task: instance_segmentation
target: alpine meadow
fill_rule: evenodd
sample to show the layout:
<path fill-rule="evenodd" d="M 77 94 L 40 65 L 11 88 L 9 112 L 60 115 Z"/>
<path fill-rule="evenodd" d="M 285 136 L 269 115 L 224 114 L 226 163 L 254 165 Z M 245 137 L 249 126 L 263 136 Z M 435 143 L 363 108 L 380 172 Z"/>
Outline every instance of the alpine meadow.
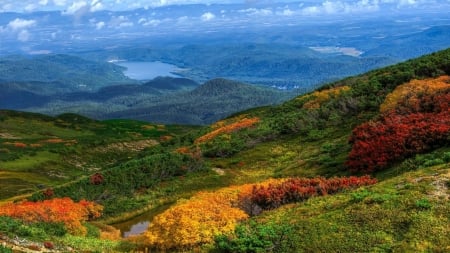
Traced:
<path fill-rule="evenodd" d="M 268 1 L 62 1 L 3 1 L 0 7 L 0 252 L 256 252 L 450 252 L 450 35 L 449 2 L 429 1 Z"/>

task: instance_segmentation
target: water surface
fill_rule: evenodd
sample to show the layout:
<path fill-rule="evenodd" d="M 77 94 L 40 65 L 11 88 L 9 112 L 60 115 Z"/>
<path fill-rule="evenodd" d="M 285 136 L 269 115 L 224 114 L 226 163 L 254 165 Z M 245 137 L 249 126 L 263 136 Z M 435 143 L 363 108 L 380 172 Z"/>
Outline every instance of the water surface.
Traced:
<path fill-rule="evenodd" d="M 126 76 L 132 79 L 141 80 L 150 80 L 155 78 L 159 76 L 177 77 L 178 75 L 172 73 L 179 69 L 177 66 L 157 61 L 151 62 L 146 62 L 124 61 L 114 62 L 114 64 L 128 68 L 123 72 Z"/>
<path fill-rule="evenodd" d="M 166 204 L 152 209 L 144 213 L 129 220 L 120 223 L 112 224 L 113 226 L 121 231 L 121 237 L 126 238 L 133 235 L 137 235 L 147 231 L 149 225 L 151 220 L 157 215 L 161 213 L 167 209 L 172 205 L 170 204 Z"/>

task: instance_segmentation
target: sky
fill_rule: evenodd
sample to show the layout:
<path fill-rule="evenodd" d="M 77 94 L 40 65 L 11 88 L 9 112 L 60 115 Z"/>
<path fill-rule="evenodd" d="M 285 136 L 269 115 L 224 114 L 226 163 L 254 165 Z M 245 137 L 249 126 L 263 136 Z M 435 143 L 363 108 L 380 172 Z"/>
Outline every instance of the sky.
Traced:
<path fill-rule="evenodd" d="M 220 0 L 222 1 L 214 0 L 74 0 L 15 0 L 0 0 L 0 12 L 12 11 L 15 12 L 28 12 L 39 11 L 58 10 L 70 13 L 82 8 L 89 8 L 93 11 L 104 10 L 127 10 L 141 8 L 151 8 L 179 4 L 221 4 L 236 3 L 253 4 L 261 2 L 263 3 L 278 2 L 293 2 L 298 0 L 271 1 L 255 0 Z"/>
<path fill-rule="evenodd" d="M 301 4 L 302 0 L 220 0 L 222 1 L 214 0 L 0 0 L 0 12 L 30 12 L 39 11 L 58 10 L 68 14 L 76 13 L 78 10 L 83 9 L 93 12 L 101 10 L 127 10 L 141 8 L 150 8 L 178 4 L 215 4 L 239 3 L 249 5 L 255 5 L 259 3 L 263 3 L 267 4 L 279 2 L 291 3 L 294 2 Z M 328 8 L 334 8 L 338 6 L 349 6 L 353 5 L 362 7 L 369 6 L 375 7 L 383 3 L 389 3 L 399 6 L 397 7 L 408 6 L 428 5 L 432 4 L 437 5 L 441 3 L 450 3 L 450 0 L 335 0 L 313 1 L 304 1 L 311 3 L 317 2 L 318 7 Z"/>
<path fill-rule="evenodd" d="M 411 9 L 422 11 L 429 8 L 445 13 L 450 7 L 450 0 L 220 0 L 78 0 L 0 0 L 0 12 L 16 12 L 20 13 L 0 16 L 0 42 L 8 40 L 14 42 L 32 42 L 37 39 L 47 40 L 64 39 L 77 40 L 83 36 L 74 31 L 79 24 L 83 24 L 83 28 L 89 33 L 100 36 L 100 32 L 115 32 L 115 30 L 122 32 L 147 31 L 170 31 L 174 29 L 185 31 L 190 24 L 190 29 L 206 26 L 213 27 L 232 27 L 245 25 L 251 21 L 257 24 L 300 22 L 314 18 L 332 17 L 336 15 L 355 17 L 372 13 L 385 15 L 389 11 L 400 13 L 409 13 Z M 173 5 L 194 4 L 206 4 L 200 7 L 186 8 L 182 11 L 170 10 L 170 13 L 151 8 Z M 54 19 L 48 18 L 46 14 L 30 15 L 34 12 L 52 10 L 61 12 Z M 225 4 L 227 3 L 241 4 L 229 8 L 215 7 L 207 4 Z M 149 8 L 142 15 L 137 11 L 131 11 L 140 8 Z M 66 24 L 62 24 L 58 19 L 71 20 Z M 99 12 L 104 10 L 117 11 L 129 11 L 127 12 Z"/>

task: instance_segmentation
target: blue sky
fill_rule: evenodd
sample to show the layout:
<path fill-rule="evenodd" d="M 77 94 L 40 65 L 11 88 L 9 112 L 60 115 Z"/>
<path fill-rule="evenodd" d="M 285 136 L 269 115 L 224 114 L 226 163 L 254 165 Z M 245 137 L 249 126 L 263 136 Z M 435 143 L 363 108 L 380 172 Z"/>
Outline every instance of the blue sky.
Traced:
<path fill-rule="evenodd" d="M 302 0 L 226 0 L 142 0 L 0 0 L 0 12 L 12 11 L 17 12 L 27 12 L 51 10 L 59 10 L 69 14 L 74 13 L 81 9 L 92 11 L 107 10 L 126 10 L 140 8 L 149 8 L 175 4 L 191 4 L 196 3 L 209 4 L 218 3 L 222 4 L 231 3 L 240 3 L 248 5 L 254 5 L 260 3 L 266 3 L 284 2 L 289 3 L 296 2 L 301 4 Z M 314 3 L 317 2 L 317 6 L 321 7 L 352 6 L 359 6 L 362 8 L 368 6 L 376 7 L 380 4 L 390 3 L 399 7 L 405 6 L 438 5 L 442 3 L 450 3 L 450 0 L 333 0 L 313 1 L 309 0 L 304 2 Z"/>

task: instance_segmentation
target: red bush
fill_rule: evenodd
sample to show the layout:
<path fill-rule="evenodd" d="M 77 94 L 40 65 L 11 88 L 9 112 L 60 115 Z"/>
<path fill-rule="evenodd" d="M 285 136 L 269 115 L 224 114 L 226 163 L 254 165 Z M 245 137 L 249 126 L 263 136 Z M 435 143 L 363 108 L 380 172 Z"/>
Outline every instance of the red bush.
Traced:
<path fill-rule="evenodd" d="M 364 177 L 332 178 L 328 179 L 322 178 L 315 178 L 311 179 L 301 178 L 291 178 L 276 185 L 271 184 L 266 187 L 264 186 L 254 186 L 249 198 L 252 204 L 255 204 L 263 209 L 271 209 L 276 208 L 284 204 L 301 201 L 303 201 L 311 197 L 336 193 L 346 189 L 350 189 L 366 185 L 376 184 L 377 180 L 368 176 L 362 176 Z"/>
<path fill-rule="evenodd" d="M 44 247 L 48 249 L 54 249 L 54 244 L 52 242 L 46 241 L 44 243 Z"/>
<path fill-rule="evenodd" d="M 44 192 L 43 190 L 43 194 L 45 198 L 49 199 L 54 196 L 54 190 L 51 188 L 47 188 Z"/>
<path fill-rule="evenodd" d="M 104 182 L 104 178 L 102 174 L 100 173 L 96 173 L 90 176 L 90 183 L 94 185 L 99 185 L 103 183 Z"/>
<path fill-rule="evenodd" d="M 409 156 L 429 150 L 446 142 L 450 134 L 450 89 L 436 94 L 418 97 L 416 103 L 412 105 L 410 98 L 404 100 L 394 109 L 384 115 L 378 120 L 365 123 L 355 128 L 352 133 L 350 140 L 353 146 L 346 162 L 347 167 L 354 172 L 362 172 L 369 173 L 375 171 L 384 169 L 393 162 L 403 159 Z"/>

